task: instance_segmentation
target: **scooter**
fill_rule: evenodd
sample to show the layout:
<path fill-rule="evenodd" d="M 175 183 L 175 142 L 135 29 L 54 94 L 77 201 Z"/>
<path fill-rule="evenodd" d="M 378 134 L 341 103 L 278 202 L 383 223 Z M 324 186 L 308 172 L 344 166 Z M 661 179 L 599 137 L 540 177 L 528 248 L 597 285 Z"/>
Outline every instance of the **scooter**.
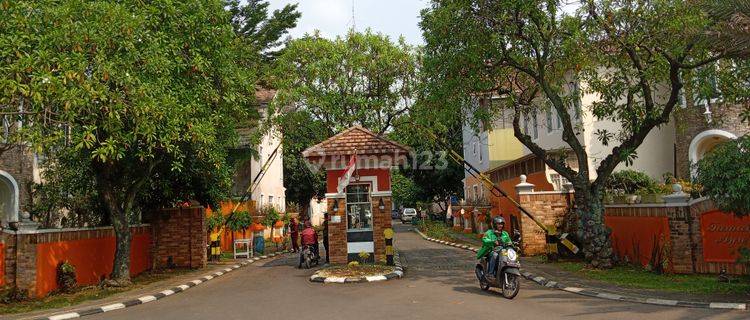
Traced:
<path fill-rule="evenodd" d="M 302 257 L 301 261 L 305 269 L 308 269 L 314 265 L 318 265 L 319 263 L 319 258 L 313 251 L 311 246 L 309 245 L 305 245 L 301 251 L 300 254 Z"/>
<path fill-rule="evenodd" d="M 503 298 L 512 299 L 518 294 L 520 287 L 519 278 L 521 277 L 520 270 L 520 263 L 516 249 L 520 240 L 520 235 L 517 231 L 514 236 L 515 240 L 512 246 L 497 246 L 492 250 L 498 253 L 499 257 L 494 278 L 485 271 L 488 269 L 490 255 L 480 259 L 475 268 L 475 272 L 481 288 L 484 292 L 493 287 L 500 288 Z"/>

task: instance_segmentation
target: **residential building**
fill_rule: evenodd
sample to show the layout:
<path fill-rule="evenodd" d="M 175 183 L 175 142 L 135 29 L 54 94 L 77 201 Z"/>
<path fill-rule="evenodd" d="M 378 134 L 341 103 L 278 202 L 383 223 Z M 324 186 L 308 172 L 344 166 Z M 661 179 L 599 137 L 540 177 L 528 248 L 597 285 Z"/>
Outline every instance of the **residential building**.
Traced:
<path fill-rule="evenodd" d="M 253 149 L 257 151 L 257 157 L 253 156 L 249 157 L 237 166 L 234 177 L 233 197 L 240 198 L 251 185 L 255 181 L 250 199 L 254 201 L 259 208 L 268 205 L 272 206 L 284 212 L 286 203 L 285 190 L 283 183 L 283 150 L 280 131 L 273 127 L 265 132 L 256 145 L 251 138 L 258 125 L 248 125 L 238 129 L 240 137 L 239 152 L 246 151 Z M 259 88 L 256 92 L 256 98 L 259 104 L 259 109 L 261 116 L 261 122 L 268 119 L 266 112 L 269 104 L 275 97 L 277 91 Z"/>
<path fill-rule="evenodd" d="M 27 211 L 31 201 L 31 191 L 34 184 L 41 182 L 39 158 L 26 144 L 9 142 L 10 137 L 16 129 L 23 125 L 23 121 L 15 121 L 11 115 L 0 116 L 0 151 L 0 195 L 0 228 L 8 228 L 11 223 L 18 222 L 22 212 Z"/>

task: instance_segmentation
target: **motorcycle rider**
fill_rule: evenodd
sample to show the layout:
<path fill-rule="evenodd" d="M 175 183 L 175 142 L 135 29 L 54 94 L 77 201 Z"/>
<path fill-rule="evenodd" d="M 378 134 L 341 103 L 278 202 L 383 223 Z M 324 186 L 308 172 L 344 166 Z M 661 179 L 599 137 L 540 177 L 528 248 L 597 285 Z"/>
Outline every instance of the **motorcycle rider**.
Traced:
<path fill-rule="evenodd" d="M 499 216 L 495 216 L 492 220 L 492 228 L 486 231 L 482 239 L 483 245 L 481 249 L 477 253 L 477 259 L 481 259 L 490 253 L 487 273 L 492 276 L 495 276 L 495 271 L 499 257 L 499 254 L 493 250 L 496 247 L 502 245 L 512 245 L 512 241 L 509 235 L 504 229 L 505 222 L 503 217 Z"/>
<path fill-rule="evenodd" d="M 318 237 L 316 231 L 312 227 L 310 220 L 306 220 L 304 224 L 304 229 L 301 233 L 302 245 L 302 249 L 306 246 L 310 246 L 312 251 L 316 258 L 319 258 Z M 300 259 L 298 268 L 301 268 L 304 258 L 302 254 L 305 250 L 300 250 Z"/>

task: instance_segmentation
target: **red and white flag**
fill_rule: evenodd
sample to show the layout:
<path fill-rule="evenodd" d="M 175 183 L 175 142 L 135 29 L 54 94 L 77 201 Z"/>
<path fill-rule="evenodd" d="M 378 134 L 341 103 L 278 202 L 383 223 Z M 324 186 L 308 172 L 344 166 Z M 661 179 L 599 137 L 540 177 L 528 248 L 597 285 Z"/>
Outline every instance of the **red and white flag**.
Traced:
<path fill-rule="evenodd" d="M 345 189 L 348 185 L 356 169 L 356 154 L 352 155 L 343 175 L 338 179 L 338 183 L 337 192 L 339 193 L 343 193 Z"/>

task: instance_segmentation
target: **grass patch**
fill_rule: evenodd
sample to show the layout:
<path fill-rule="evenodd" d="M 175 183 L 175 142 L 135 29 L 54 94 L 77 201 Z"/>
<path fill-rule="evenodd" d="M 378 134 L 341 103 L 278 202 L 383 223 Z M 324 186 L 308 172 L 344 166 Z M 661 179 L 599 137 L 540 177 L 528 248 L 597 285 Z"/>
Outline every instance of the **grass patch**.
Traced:
<path fill-rule="evenodd" d="M 193 271 L 189 269 L 176 269 L 172 270 L 164 270 L 144 273 L 132 279 L 134 285 L 124 288 L 104 288 L 97 286 L 80 287 L 75 292 L 64 294 L 51 294 L 46 297 L 39 299 L 32 299 L 23 301 L 7 303 L 0 303 L 0 314 L 9 314 L 22 313 L 49 309 L 69 307 L 88 301 L 101 299 L 119 293 L 144 287 L 147 285 Z M 10 292 L 1 292 L 1 297 Z"/>
<path fill-rule="evenodd" d="M 450 227 L 443 223 L 439 221 L 433 221 L 424 219 L 419 222 L 417 226 L 421 232 L 429 237 L 449 241 L 455 241 L 456 237 L 453 231 Z"/>
<path fill-rule="evenodd" d="M 648 289 L 698 294 L 750 294 L 750 277 L 746 276 L 737 279 L 730 283 L 717 282 L 717 275 L 695 275 L 657 274 L 638 267 L 628 266 L 617 266 L 608 270 L 588 269 L 583 262 L 553 262 L 561 269 L 592 279 L 614 284 L 620 286 L 639 289 Z"/>
<path fill-rule="evenodd" d="M 365 264 L 363 265 L 356 265 L 334 266 L 321 270 L 319 274 L 324 277 L 360 277 L 382 275 L 392 272 L 395 270 L 392 266 Z"/>

